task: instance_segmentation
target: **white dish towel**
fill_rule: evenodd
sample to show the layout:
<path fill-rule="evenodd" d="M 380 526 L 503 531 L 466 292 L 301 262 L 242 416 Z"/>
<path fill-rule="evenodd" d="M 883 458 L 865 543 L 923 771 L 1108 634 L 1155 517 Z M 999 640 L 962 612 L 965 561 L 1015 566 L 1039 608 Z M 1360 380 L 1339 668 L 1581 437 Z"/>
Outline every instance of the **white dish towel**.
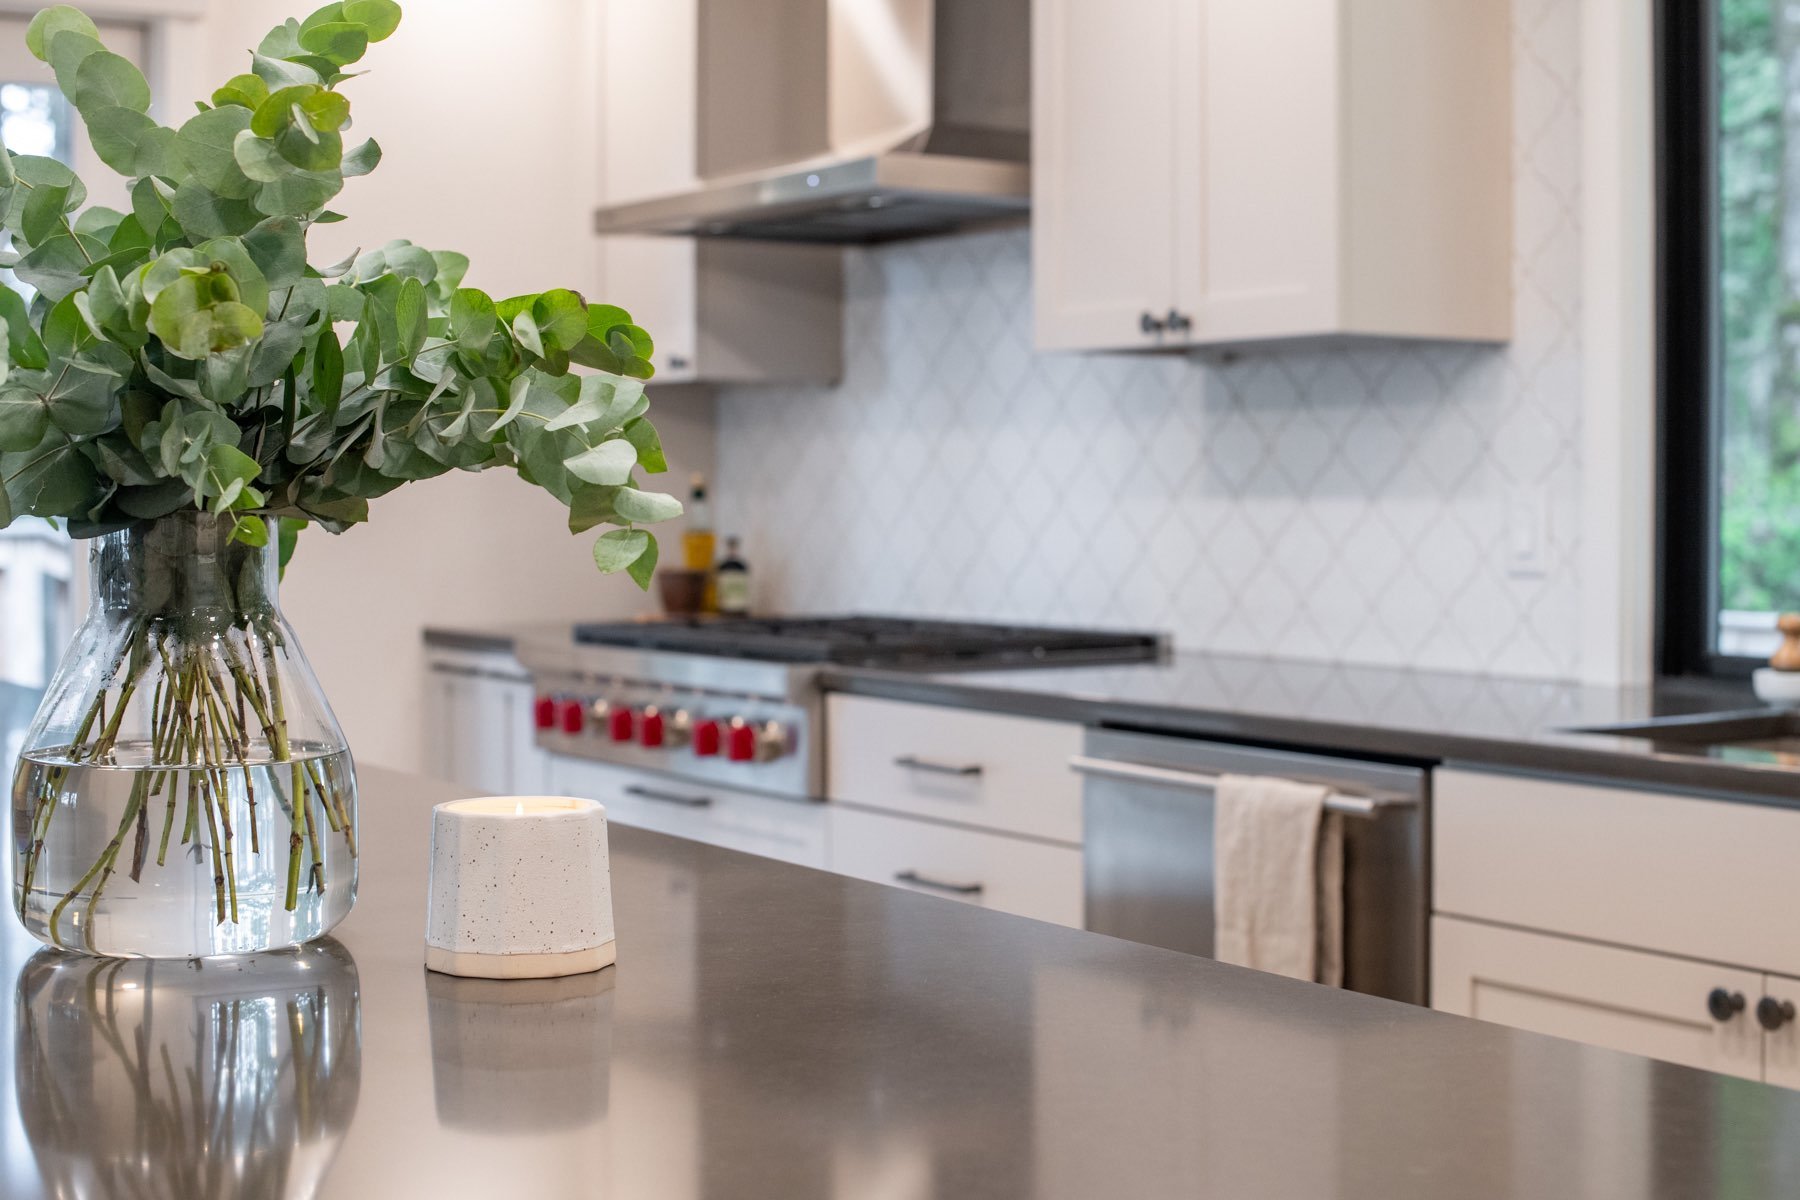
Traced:
<path fill-rule="evenodd" d="M 1330 788 L 1273 778 L 1226 775 L 1215 791 L 1214 850 L 1215 957 L 1226 962 L 1341 987 L 1343 960 L 1343 854 L 1341 818 L 1324 810 Z"/>

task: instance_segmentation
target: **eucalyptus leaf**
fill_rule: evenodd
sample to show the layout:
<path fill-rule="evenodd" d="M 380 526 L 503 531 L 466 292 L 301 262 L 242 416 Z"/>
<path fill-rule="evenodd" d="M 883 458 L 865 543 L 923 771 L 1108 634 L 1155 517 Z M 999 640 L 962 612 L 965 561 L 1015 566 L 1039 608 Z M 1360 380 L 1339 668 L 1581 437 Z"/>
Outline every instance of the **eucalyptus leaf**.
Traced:
<path fill-rule="evenodd" d="M 75 73 L 75 90 L 71 98 L 83 114 L 109 107 L 121 107 L 141 113 L 147 113 L 151 100 L 150 88 L 141 71 L 127 59 L 109 51 L 102 50 L 82 57 Z"/>
<path fill-rule="evenodd" d="M 647 591 L 653 578 L 659 558 L 659 545 L 654 535 L 644 531 L 648 541 L 643 551 L 626 568 L 628 574 L 640 588 Z"/>
<path fill-rule="evenodd" d="M 381 162 L 381 149 L 374 139 L 368 139 L 345 153 L 341 165 L 341 172 L 344 177 L 356 177 L 370 174 Z"/>
<path fill-rule="evenodd" d="M 593 551 L 594 562 L 603 573 L 612 573 L 625 569 L 643 555 L 650 545 L 650 535 L 647 531 L 632 529 L 615 529 L 604 534 L 596 541 Z"/>
<path fill-rule="evenodd" d="M 73 31 L 98 40 L 99 30 L 92 20 L 77 8 L 63 3 L 40 10 L 31 20 L 25 34 L 25 42 L 30 54 L 42 61 L 48 61 L 47 44 L 49 39 L 59 32 Z"/>
<path fill-rule="evenodd" d="M 616 486 L 624 484 L 630 479 L 632 470 L 637 464 L 635 447 L 627 440 L 621 438 L 607 441 L 569 457 L 563 463 L 569 473 L 586 482 L 601 485 Z"/>
<path fill-rule="evenodd" d="M 683 510 L 680 502 L 673 497 L 664 494 L 640 491 L 629 487 L 621 487 L 614 501 L 615 507 L 621 517 L 634 522 L 652 523 L 672 519 L 681 515 Z"/>

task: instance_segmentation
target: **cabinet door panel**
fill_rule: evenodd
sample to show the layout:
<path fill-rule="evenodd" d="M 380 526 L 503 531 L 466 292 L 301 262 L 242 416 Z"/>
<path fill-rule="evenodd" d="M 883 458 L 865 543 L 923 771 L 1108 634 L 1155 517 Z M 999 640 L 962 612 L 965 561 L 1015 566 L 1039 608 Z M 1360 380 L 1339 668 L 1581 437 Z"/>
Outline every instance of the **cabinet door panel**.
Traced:
<path fill-rule="evenodd" d="M 639 326 L 651 332 L 655 342 L 654 364 L 658 382 L 688 382 L 696 378 L 698 354 L 697 301 L 697 247 L 692 239 L 671 237 L 615 236 L 601 239 L 599 251 L 602 294 L 607 302 L 626 308 Z"/>
<path fill-rule="evenodd" d="M 1789 1018 L 1775 1030 L 1765 1034 L 1764 1047 L 1765 1082 L 1789 1088 L 1800 1088 L 1800 1024 Z M 1800 979 L 1777 975 L 1766 975 L 1760 996 L 1750 998 L 1753 1009 L 1763 997 L 1779 1004 L 1791 1003 L 1800 1009 Z"/>
<path fill-rule="evenodd" d="M 1671 1062 L 1753 1079 L 1762 1079 L 1762 1035 L 1753 1013 L 1764 977 L 1748 971 L 1437 916 L 1433 921 L 1432 1005 L 1439 1010 Z M 1715 1020 L 1708 1011 L 1708 996 L 1716 988 L 1744 998 L 1745 1008 L 1725 1021 Z"/>
<path fill-rule="evenodd" d="M 1139 328 L 1143 313 L 1165 314 L 1176 297 L 1171 247 L 1177 210 L 1176 147 L 1177 0 L 1038 0 L 1033 11 L 1033 240 L 1036 341 L 1042 349 L 1139 348 L 1156 343 Z"/>
<path fill-rule="evenodd" d="M 1183 204 L 1175 228 L 1179 307 L 1193 318 L 1192 338 L 1202 341 L 1330 331 L 1337 321 L 1339 110 L 1339 0 L 1210 0 L 1184 7 L 1183 45 L 1195 66 L 1180 73 L 1180 120 L 1175 129 Z"/>

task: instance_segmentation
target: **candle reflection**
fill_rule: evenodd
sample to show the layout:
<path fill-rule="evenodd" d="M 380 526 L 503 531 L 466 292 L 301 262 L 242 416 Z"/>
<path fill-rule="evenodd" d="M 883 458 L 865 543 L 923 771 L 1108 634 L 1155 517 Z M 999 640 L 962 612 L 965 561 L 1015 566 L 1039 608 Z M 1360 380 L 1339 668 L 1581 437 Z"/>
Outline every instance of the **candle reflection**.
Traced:
<path fill-rule="evenodd" d="M 576 1128 L 602 1119 L 608 1109 L 614 972 L 603 972 L 541 980 L 491 980 L 426 973 L 436 1104 L 439 1120 L 447 1127 L 482 1133 L 544 1132 Z"/>
<path fill-rule="evenodd" d="M 41 950 L 20 971 L 15 1001 L 15 1084 L 18 1106 L 48 1194 L 61 1198 L 243 1196 L 283 1200 L 316 1195 L 354 1114 L 360 1089 L 361 1043 L 358 976 L 354 960 L 344 946 L 327 939 L 299 949 L 232 960 L 108 960 Z"/>

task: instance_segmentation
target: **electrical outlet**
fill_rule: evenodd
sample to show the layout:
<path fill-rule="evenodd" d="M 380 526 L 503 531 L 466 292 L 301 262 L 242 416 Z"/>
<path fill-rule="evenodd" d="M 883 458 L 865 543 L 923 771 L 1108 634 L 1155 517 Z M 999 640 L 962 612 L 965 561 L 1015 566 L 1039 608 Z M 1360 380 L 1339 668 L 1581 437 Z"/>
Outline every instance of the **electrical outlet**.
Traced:
<path fill-rule="evenodd" d="M 1547 572 L 1550 542 L 1548 507 L 1541 486 L 1519 485 L 1509 489 L 1506 504 L 1505 534 L 1506 538 L 1506 572 L 1512 578 L 1542 578 Z"/>

